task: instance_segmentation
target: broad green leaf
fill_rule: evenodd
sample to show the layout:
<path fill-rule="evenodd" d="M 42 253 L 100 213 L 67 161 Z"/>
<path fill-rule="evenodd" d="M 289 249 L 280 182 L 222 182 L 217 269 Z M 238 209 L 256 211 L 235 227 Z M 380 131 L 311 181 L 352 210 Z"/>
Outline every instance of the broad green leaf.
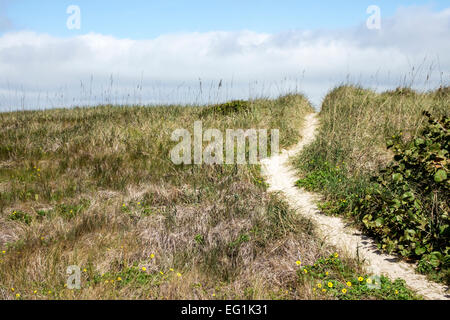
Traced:
<path fill-rule="evenodd" d="M 435 182 L 440 183 L 446 180 L 447 178 L 447 172 L 446 174 L 445 170 L 441 169 L 439 170 L 438 170 L 434 176 L 434 178 Z"/>
<path fill-rule="evenodd" d="M 415 250 L 416 255 L 420 256 L 427 251 L 426 250 L 424 247 L 417 247 Z"/>

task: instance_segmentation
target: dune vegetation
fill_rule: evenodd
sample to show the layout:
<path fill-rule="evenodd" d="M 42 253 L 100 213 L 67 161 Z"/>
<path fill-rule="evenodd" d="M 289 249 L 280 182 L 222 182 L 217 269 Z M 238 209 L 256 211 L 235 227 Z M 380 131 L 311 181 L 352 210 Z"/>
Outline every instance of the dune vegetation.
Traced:
<path fill-rule="evenodd" d="M 280 129 L 280 148 L 286 148 L 297 142 L 305 115 L 314 111 L 302 95 L 287 95 L 275 100 L 263 99 L 208 107 L 174 106 L 165 107 L 109 106 L 0 114 L 0 299 L 347 299 L 410 299 L 414 297 L 401 280 L 381 279 L 380 288 L 371 289 L 361 262 L 341 255 L 317 238 L 312 224 L 294 213 L 278 195 L 268 193 L 258 165 L 173 165 L 169 153 L 176 143 L 170 140 L 172 132 L 180 127 L 191 130 L 194 121 L 202 120 L 205 127 L 223 130 L 230 128 Z M 79 290 L 67 287 L 67 270 L 72 265 L 81 272 L 81 286 Z"/>
<path fill-rule="evenodd" d="M 320 116 L 321 123 L 317 139 L 294 160 L 301 177 L 297 186 L 310 190 L 320 192 L 324 199 L 320 203 L 321 210 L 327 214 L 345 217 L 352 221 L 367 234 L 375 238 L 383 251 L 396 253 L 408 261 L 417 263 L 417 271 L 426 274 L 433 280 L 449 284 L 450 280 L 450 238 L 449 217 L 450 181 L 447 177 L 449 172 L 449 135 L 450 88 L 444 87 L 432 92 L 420 93 L 406 88 L 380 93 L 354 86 L 341 86 L 330 92 L 324 100 Z"/>

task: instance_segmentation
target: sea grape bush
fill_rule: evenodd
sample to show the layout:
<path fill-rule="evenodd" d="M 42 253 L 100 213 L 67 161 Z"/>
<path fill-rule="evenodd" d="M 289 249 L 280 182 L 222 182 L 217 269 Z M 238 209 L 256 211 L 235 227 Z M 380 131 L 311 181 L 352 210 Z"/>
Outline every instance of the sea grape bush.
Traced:
<path fill-rule="evenodd" d="M 372 179 L 373 183 L 365 192 L 365 196 L 360 198 L 353 211 L 362 221 L 364 226 L 370 234 L 376 237 L 381 247 L 389 252 L 396 252 L 405 257 L 419 260 L 419 271 L 428 272 L 435 270 L 448 270 L 450 262 L 449 249 L 450 242 L 449 215 L 450 183 L 448 177 L 449 163 L 450 121 L 446 116 L 439 120 L 433 118 L 429 113 L 425 112 L 424 116 L 428 117 L 428 123 L 416 138 L 406 143 L 401 140 L 401 133 L 387 141 L 387 147 L 394 152 L 394 161 Z"/>

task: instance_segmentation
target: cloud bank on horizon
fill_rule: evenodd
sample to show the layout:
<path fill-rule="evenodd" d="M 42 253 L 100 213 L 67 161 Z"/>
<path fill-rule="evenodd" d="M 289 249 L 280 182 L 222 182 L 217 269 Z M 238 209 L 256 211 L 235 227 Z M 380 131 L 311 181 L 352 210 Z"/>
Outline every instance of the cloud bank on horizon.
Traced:
<path fill-rule="evenodd" d="M 317 106 L 326 92 L 335 86 L 348 81 L 381 90 L 406 85 L 425 90 L 448 84 L 450 76 L 450 8 L 435 12 L 426 7 L 408 7 L 399 9 L 393 17 L 382 19 L 381 30 L 369 30 L 365 24 L 341 30 L 294 30 L 273 34 L 248 31 L 165 34 L 153 39 L 143 40 L 121 39 L 106 35 L 92 33 L 66 38 L 60 38 L 30 31 L 7 32 L 0 36 L 0 111 L 21 108 L 42 108 L 104 103 L 205 103 L 228 99 L 278 95 L 290 90 L 298 90 L 305 93 Z"/>

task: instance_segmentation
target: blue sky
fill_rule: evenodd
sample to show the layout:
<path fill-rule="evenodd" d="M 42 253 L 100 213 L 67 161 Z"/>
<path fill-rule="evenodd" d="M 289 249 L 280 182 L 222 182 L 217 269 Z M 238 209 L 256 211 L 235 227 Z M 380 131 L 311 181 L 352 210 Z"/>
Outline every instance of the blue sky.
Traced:
<path fill-rule="evenodd" d="M 0 0 L 6 3 L 6 14 L 15 30 L 30 30 L 55 36 L 71 36 L 93 32 L 120 38 L 143 39 L 153 38 L 163 34 L 185 32 L 227 31 L 248 30 L 259 32 L 275 33 L 292 29 L 330 29 L 348 27 L 363 23 L 367 17 L 366 8 L 370 5 L 377 5 L 381 8 L 383 17 L 392 16 L 400 6 L 427 5 L 437 11 L 449 6 L 448 0 L 421 1 L 363 0 L 340 0 L 305 1 L 299 0 L 184 0 L 149 0 L 129 0 L 125 1 L 109 0 L 38 0 Z M 82 20 L 82 28 L 78 31 L 66 29 L 67 15 L 66 10 L 69 5 L 77 5 L 81 8 Z"/>

